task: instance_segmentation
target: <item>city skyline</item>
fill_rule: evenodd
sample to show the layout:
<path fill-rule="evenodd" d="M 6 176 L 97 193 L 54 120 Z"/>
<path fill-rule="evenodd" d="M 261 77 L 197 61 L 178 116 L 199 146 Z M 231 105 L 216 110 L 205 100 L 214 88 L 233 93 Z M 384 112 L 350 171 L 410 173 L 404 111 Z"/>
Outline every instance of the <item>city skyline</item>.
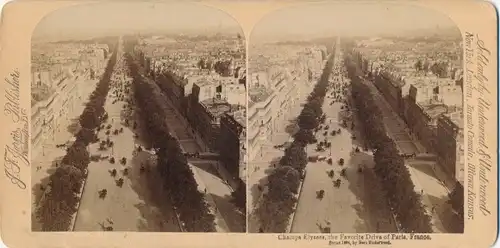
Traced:
<path fill-rule="evenodd" d="M 205 35 L 191 39 L 155 39 L 162 34 L 95 39 L 91 42 L 76 40 L 57 43 L 36 44 L 32 45 L 31 104 L 32 133 L 31 150 L 33 192 L 32 231 L 114 231 L 187 232 L 245 232 L 246 228 L 246 181 L 245 138 L 246 55 L 241 41 L 235 39 L 235 33 L 209 38 Z M 167 163 L 160 150 L 166 146 L 174 147 L 179 164 Z M 70 197 L 63 200 L 54 189 L 64 188 Z M 165 170 L 175 172 L 162 175 L 153 172 Z M 81 157 L 75 157 L 76 150 L 84 152 Z M 61 212 L 59 206 L 71 206 Z M 161 120 L 162 124 L 154 123 L 154 119 Z"/>
<path fill-rule="evenodd" d="M 33 34 L 33 39 L 37 40 L 52 41 L 74 39 L 103 36 L 129 34 L 143 32 L 147 33 L 152 32 L 164 33 L 178 32 L 182 33 L 211 31 L 220 32 L 235 32 L 242 33 L 241 28 L 237 22 L 229 15 L 225 12 L 215 8 L 196 3 L 125 3 L 99 3 L 74 6 L 60 9 L 44 17 L 36 27 Z M 88 18 L 88 13 L 92 13 L 92 18 Z M 187 15 L 184 13 L 192 13 Z"/>

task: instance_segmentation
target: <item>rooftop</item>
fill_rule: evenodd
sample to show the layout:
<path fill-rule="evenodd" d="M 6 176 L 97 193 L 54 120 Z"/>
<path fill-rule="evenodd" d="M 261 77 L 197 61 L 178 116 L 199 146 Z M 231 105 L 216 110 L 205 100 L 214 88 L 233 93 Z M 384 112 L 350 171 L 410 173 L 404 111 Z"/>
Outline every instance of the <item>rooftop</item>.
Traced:
<path fill-rule="evenodd" d="M 255 103 L 264 101 L 270 97 L 272 93 L 273 93 L 271 89 L 264 87 L 254 87 L 250 89 L 248 95 L 249 93 L 250 100 Z"/>
<path fill-rule="evenodd" d="M 179 86 L 183 86 L 187 85 L 188 82 L 183 78 L 179 76 L 173 72 L 169 71 L 165 71 L 163 76 L 166 77 L 170 76 L 174 81 L 174 83 L 179 84 L 181 85 Z"/>
<path fill-rule="evenodd" d="M 393 79 L 389 82 L 396 86 L 401 87 L 402 87 L 405 85 L 405 81 L 401 80 L 400 75 L 397 74 L 399 73 L 392 71 L 382 70 L 381 73 L 384 77 L 388 78 L 392 78 Z"/>
<path fill-rule="evenodd" d="M 232 113 L 228 113 L 243 127 L 246 128 L 246 110 L 244 106 L 241 106 L 241 109 L 233 112 Z"/>
<path fill-rule="evenodd" d="M 464 122 L 463 111 L 460 109 L 456 111 L 451 113 L 446 114 L 446 116 L 448 116 L 452 122 L 456 125 L 461 129 L 465 128 L 464 127 Z"/>
<path fill-rule="evenodd" d="M 231 111 L 232 107 L 228 102 L 222 99 L 212 98 L 210 99 L 206 99 L 201 102 L 212 115 L 216 118 L 220 117 L 220 116 L 229 111 Z"/>
<path fill-rule="evenodd" d="M 255 102 L 250 99 L 247 101 L 247 107 L 250 109 L 254 104 L 255 106 Z"/>
<path fill-rule="evenodd" d="M 200 87 L 206 86 L 209 85 L 216 85 L 215 83 L 210 81 L 203 77 L 204 78 L 196 78 L 194 82 L 193 80 L 193 83 Z"/>
<path fill-rule="evenodd" d="M 438 117 L 442 114 L 446 113 L 448 111 L 448 107 L 446 105 L 442 104 L 426 104 L 428 105 L 423 105 L 422 107 L 425 113 L 426 113 L 431 117 L 429 118 L 434 119 Z"/>
<path fill-rule="evenodd" d="M 33 106 L 38 102 L 44 101 L 48 99 L 49 97 L 55 93 L 55 90 L 47 85 L 43 84 L 41 86 L 33 87 L 31 89 L 31 106 Z"/>

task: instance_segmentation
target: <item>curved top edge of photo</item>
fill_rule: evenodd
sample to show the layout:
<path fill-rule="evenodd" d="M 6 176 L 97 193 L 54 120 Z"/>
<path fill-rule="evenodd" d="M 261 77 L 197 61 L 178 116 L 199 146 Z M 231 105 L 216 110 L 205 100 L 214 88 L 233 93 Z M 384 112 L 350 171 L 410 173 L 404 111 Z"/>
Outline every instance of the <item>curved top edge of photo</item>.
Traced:
<path fill-rule="evenodd" d="M 277 9 L 269 12 L 255 24 L 249 35 L 249 41 L 250 47 L 268 43 L 292 43 L 331 39 L 335 36 L 359 38 L 363 37 L 408 36 L 461 36 L 460 29 L 453 20 L 444 13 L 427 7 L 419 6 L 409 2 L 405 3 L 389 2 L 365 3 L 339 3 L 323 3 L 304 3 Z"/>
<path fill-rule="evenodd" d="M 103 37 L 126 35 L 154 35 L 156 42 L 168 42 L 170 36 L 205 36 L 230 35 L 244 37 L 244 32 L 235 18 L 223 10 L 197 2 L 173 2 L 168 3 L 140 2 L 103 3 L 83 3 L 62 7 L 45 15 L 36 26 L 32 36 L 32 43 L 56 42 L 60 43 L 71 42 L 77 40 L 97 40 Z"/>

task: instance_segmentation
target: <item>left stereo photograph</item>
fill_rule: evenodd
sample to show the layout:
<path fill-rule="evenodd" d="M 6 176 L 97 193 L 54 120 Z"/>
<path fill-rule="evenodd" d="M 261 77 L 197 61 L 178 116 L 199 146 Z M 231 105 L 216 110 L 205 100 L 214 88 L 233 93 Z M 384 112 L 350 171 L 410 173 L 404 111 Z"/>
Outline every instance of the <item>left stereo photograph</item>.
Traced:
<path fill-rule="evenodd" d="M 218 232 L 246 232 L 246 94 L 246 47 L 244 34 L 238 23 L 226 13 L 218 9 L 194 3 L 95 3 L 67 7 L 50 13 L 37 25 L 32 38 L 31 63 L 31 145 L 32 231 Z"/>

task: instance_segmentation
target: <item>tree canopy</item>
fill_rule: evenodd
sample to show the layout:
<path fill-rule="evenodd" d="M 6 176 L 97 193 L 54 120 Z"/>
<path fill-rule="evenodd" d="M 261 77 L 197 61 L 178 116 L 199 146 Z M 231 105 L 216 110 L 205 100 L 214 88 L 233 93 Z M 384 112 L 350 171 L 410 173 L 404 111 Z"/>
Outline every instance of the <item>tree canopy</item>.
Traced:
<path fill-rule="evenodd" d="M 169 128 L 166 122 L 167 114 L 166 109 L 168 104 L 163 98 L 160 86 L 163 82 L 156 83 L 148 79 L 141 76 L 139 72 L 141 68 L 139 66 L 131 55 L 127 53 L 127 60 L 133 79 L 132 83 L 135 100 L 144 120 L 145 128 L 157 155 L 157 168 L 163 180 L 163 185 L 169 196 L 172 203 L 175 207 L 180 219 L 184 224 L 187 231 L 194 232 L 215 232 L 214 216 L 210 211 L 202 193 L 198 189 L 198 184 L 177 139 L 172 136 Z"/>
<path fill-rule="evenodd" d="M 415 192 L 413 182 L 403 159 L 400 155 L 395 142 L 387 135 L 387 131 L 384 125 L 381 112 L 374 99 L 370 89 L 357 77 L 359 66 L 352 62 L 348 56 L 346 59 L 346 66 L 351 79 L 351 84 L 353 100 L 358 115 L 362 125 L 362 133 L 369 143 L 374 149 L 375 173 L 379 179 L 399 222 L 405 230 L 410 232 L 425 233 L 432 232 L 430 218 L 427 214 L 423 206 L 419 195 Z M 422 66 L 421 62 L 415 65 L 419 68 Z"/>
<path fill-rule="evenodd" d="M 268 178 L 268 187 L 257 206 L 256 213 L 260 222 L 260 228 L 266 232 L 280 233 L 285 232 L 289 222 L 290 215 L 294 212 L 297 199 L 295 195 L 298 193 L 299 186 L 307 164 L 307 154 L 304 147 L 315 139 L 312 129 L 317 127 L 323 114 L 322 107 L 327 90 L 329 76 L 332 70 L 334 59 L 334 55 L 330 55 L 320 79 L 309 96 L 298 118 L 299 131 L 294 136 L 294 140 L 290 146 L 285 150 L 284 154 L 280 160 L 280 166 L 273 171 Z"/>
<path fill-rule="evenodd" d="M 102 120 L 101 117 L 104 112 L 104 103 L 109 90 L 112 71 L 116 62 L 116 51 L 110 57 L 104 73 L 90 97 L 79 119 L 82 129 L 76 135 L 76 141 L 68 148 L 67 153 L 61 161 L 62 165 L 57 168 L 54 174 L 49 177 L 49 183 L 42 198 L 38 204 L 36 211 L 37 217 L 41 224 L 43 231 L 69 231 L 71 220 L 76 211 L 76 206 L 79 200 L 80 189 L 83 182 L 90 159 L 87 146 L 95 137 L 94 129 L 100 126 Z"/>

